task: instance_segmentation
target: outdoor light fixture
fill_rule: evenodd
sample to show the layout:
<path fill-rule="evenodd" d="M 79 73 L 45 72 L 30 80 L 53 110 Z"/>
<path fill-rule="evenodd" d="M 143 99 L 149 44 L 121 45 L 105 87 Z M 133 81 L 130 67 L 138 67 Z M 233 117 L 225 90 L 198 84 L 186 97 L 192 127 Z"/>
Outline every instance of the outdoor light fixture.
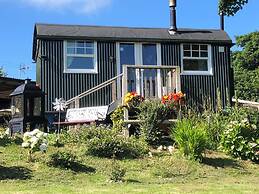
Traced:
<path fill-rule="evenodd" d="M 169 6 L 172 7 L 176 7 L 176 0 L 169 0 Z"/>

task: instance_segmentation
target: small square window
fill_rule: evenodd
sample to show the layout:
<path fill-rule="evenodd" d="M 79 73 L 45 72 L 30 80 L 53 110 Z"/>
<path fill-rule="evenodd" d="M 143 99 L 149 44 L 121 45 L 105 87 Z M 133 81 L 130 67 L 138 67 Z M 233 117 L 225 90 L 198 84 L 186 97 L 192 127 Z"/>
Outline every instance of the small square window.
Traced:
<path fill-rule="evenodd" d="M 183 51 L 182 58 L 182 68 L 183 74 L 192 75 L 212 75 L 211 57 L 210 52 L 210 45 L 200 44 L 183 44 L 182 47 L 182 53 Z M 190 49 L 192 50 L 187 50 Z"/>
<path fill-rule="evenodd" d="M 65 59 L 64 62 L 64 72 L 67 73 L 97 73 L 97 69 L 96 48 L 96 43 L 88 41 L 64 41 L 65 45 L 64 50 L 65 51 L 64 55 Z"/>

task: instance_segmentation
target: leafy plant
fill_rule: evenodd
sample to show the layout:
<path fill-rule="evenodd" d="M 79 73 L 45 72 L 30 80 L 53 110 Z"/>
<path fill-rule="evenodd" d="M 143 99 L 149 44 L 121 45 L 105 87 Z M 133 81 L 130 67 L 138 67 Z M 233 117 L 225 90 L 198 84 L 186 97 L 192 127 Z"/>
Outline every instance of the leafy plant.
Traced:
<path fill-rule="evenodd" d="M 259 161 L 259 132 L 255 124 L 250 124 L 248 120 L 244 120 L 240 122 L 236 121 L 231 122 L 227 127 L 227 129 L 223 134 L 223 136 L 221 142 L 221 146 L 222 150 L 235 157 L 238 157 L 242 159 L 250 159 L 254 161 Z"/>
<path fill-rule="evenodd" d="M 151 145 L 156 145 L 160 144 L 163 134 L 163 130 L 161 127 L 162 122 L 167 119 L 171 116 L 175 116 L 176 112 L 172 103 L 168 104 L 162 104 L 161 101 L 157 100 L 150 100 L 148 101 L 144 101 L 139 107 L 140 112 L 138 118 L 142 121 L 140 124 L 140 129 L 142 134 L 147 142 Z"/>
<path fill-rule="evenodd" d="M 107 157 L 112 158 L 110 157 L 123 158 L 136 158 L 140 157 L 144 155 L 148 152 L 148 147 L 145 141 L 143 141 L 140 137 L 139 139 L 135 137 L 126 137 L 124 136 L 116 130 L 114 130 L 110 128 L 103 128 L 97 127 L 95 128 L 86 128 L 84 129 L 84 133 L 85 137 L 88 137 L 88 141 L 86 141 L 87 153 L 91 155 L 102 157 Z"/>
<path fill-rule="evenodd" d="M 179 149 L 182 154 L 190 159 L 200 160 L 202 158 L 202 154 L 205 150 L 207 146 L 207 136 L 206 125 L 193 119 L 182 119 L 184 120 L 179 120 L 176 124 L 176 125 L 172 130 L 172 137 L 175 141 L 179 148 Z"/>
<path fill-rule="evenodd" d="M 123 181 L 123 177 L 124 177 L 126 173 L 126 169 L 124 168 L 120 165 L 119 164 L 116 160 L 113 160 L 111 168 L 109 175 L 109 177 L 110 181 L 115 182 L 121 182 Z"/>
<path fill-rule="evenodd" d="M 232 52 L 232 65 L 234 69 L 234 73 L 235 89 L 237 93 L 237 97 L 244 100 L 259 101 L 259 43 L 258 45 L 259 39 L 259 32 L 258 31 L 236 37 L 236 42 L 239 50 Z"/>
<path fill-rule="evenodd" d="M 59 151 L 49 156 L 49 161 L 46 163 L 50 166 L 63 168 L 68 169 L 74 168 L 72 167 L 77 166 L 78 161 L 77 160 L 77 156 L 69 152 L 63 151 Z"/>
<path fill-rule="evenodd" d="M 28 160 L 31 161 L 32 161 L 32 154 L 37 151 L 39 151 L 46 152 L 48 144 L 47 137 L 48 134 L 42 132 L 38 129 L 34 129 L 33 131 L 24 133 L 22 147 L 28 149 Z"/>
<path fill-rule="evenodd" d="M 111 118 L 113 124 L 112 128 L 113 126 L 113 129 L 118 131 L 119 132 L 123 131 L 125 129 L 123 120 L 124 118 L 124 108 L 121 106 L 119 107 L 112 113 Z"/>

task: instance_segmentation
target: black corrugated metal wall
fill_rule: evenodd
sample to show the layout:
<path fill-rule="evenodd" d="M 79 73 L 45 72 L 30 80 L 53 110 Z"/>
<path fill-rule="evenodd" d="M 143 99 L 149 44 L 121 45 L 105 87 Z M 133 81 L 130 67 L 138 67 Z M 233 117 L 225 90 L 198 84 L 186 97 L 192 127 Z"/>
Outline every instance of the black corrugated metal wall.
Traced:
<path fill-rule="evenodd" d="M 52 103 L 56 97 L 68 100 L 89 89 L 115 76 L 117 71 L 116 62 L 116 46 L 115 42 L 97 42 L 98 68 L 98 74 L 85 74 L 63 73 L 64 66 L 63 63 L 63 40 L 39 40 L 39 56 L 37 62 L 37 84 L 38 82 L 45 93 L 46 91 L 46 111 L 52 111 Z M 230 49 L 228 46 L 224 46 L 226 52 L 222 53 L 219 52 L 219 45 L 212 45 L 212 57 L 213 75 L 181 75 L 181 83 L 182 91 L 187 94 L 187 99 L 191 105 L 203 105 L 208 99 L 215 108 L 217 97 L 217 88 L 220 92 L 223 106 L 225 106 L 227 102 L 227 97 L 230 97 L 229 92 L 231 88 L 230 77 Z M 172 65 L 181 66 L 181 53 L 180 44 L 174 43 L 161 43 L 162 65 Z M 111 92 L 110 88 L 104 88 L 104 89 L 85 98 L 81 99 L 80 104 L 81 107 L 106 105 L 111 102 Z"/>
<path fill-rule="evenodd" d="M 217 102 L 217 95 L 220 95 L 222 105 L 225 107 L 231 95 L 230 94 L 231 85 L 230 80 L 230 63 L 229 59 L 230 53 L 230 49 L 228 46 L 224 46 L 225 52 L 219 52 L 219 45 L 212 45 L 212 61 L 213 75 L 181 75 L 181 85 L 182 91 L 186 93 L 187 97 L 187 101 L 192 105 L 198 106 L 202 106 L 206 104 L 211 104 L 215 109 Z M 181 51 L 180 44 L 165 43 L 161 45 L 162 53 L 162 65 L 172 65 L 181 66 Z"/>
<path fill-rule="evenodd" d="M 46 94 L 46 111 L 52 111 L 53 109 L 52 102 L 57 98 L 63 98 L 66 100 L 70 99 L 87 90 L 115 76 L 116 74 L 116 66 L 114 58 L 116 58 L 115 45 L 117 45 L 113 42 L 97 42 L 98 68 L 98 74 L 83 74 L 67 73 L 63 73 L 64 68 L 63 51 L 63 41 L 47 40 L 40 40 L 40 46 L 39 57 L 37 63 L 37 72 L 41 75 L 37 75 L 37 83 L 39 83 L 41 87 Z M 111 92 L 109 88 L 105 88 L 93 94 L 92 94 L 87 97 L 80 100 L 80 107 L 91 106 L 95 106 L 106 105 L 111 102 Z"/>

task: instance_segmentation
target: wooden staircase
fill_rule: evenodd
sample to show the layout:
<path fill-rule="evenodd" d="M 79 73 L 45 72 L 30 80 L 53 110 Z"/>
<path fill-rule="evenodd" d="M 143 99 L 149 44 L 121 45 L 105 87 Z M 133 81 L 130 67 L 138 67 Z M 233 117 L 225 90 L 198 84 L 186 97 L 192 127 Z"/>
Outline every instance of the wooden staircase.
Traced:
<path fill-rule="evenodd" d="M 123 104 L 123 99 L 125 95 L 129 92 L 135 91 L 146 99 L 151 98 L 160 98 L 165 94 L 175 91 L 181 91 L 180 74 L 180 67 L 176 66 L 167 66 L 145 65 L 123 65 L 123 72 L 120 74 L 90 89 L 66 101 L 69 109 L 76 108 L 80 108 L 80 99 L 86 97 L 91 94 L 101 90 L 101 89 L 106 87 L 110 87 L 112 91 L 112 101 L 109 105 L 107 114 L 111 114 L 117 107 Z M 128 115 L 127 109 L 125 109 L 124 114 L 124 121 L 127 123 L 136 122 L 138 121 L 130 121 Z"/>

